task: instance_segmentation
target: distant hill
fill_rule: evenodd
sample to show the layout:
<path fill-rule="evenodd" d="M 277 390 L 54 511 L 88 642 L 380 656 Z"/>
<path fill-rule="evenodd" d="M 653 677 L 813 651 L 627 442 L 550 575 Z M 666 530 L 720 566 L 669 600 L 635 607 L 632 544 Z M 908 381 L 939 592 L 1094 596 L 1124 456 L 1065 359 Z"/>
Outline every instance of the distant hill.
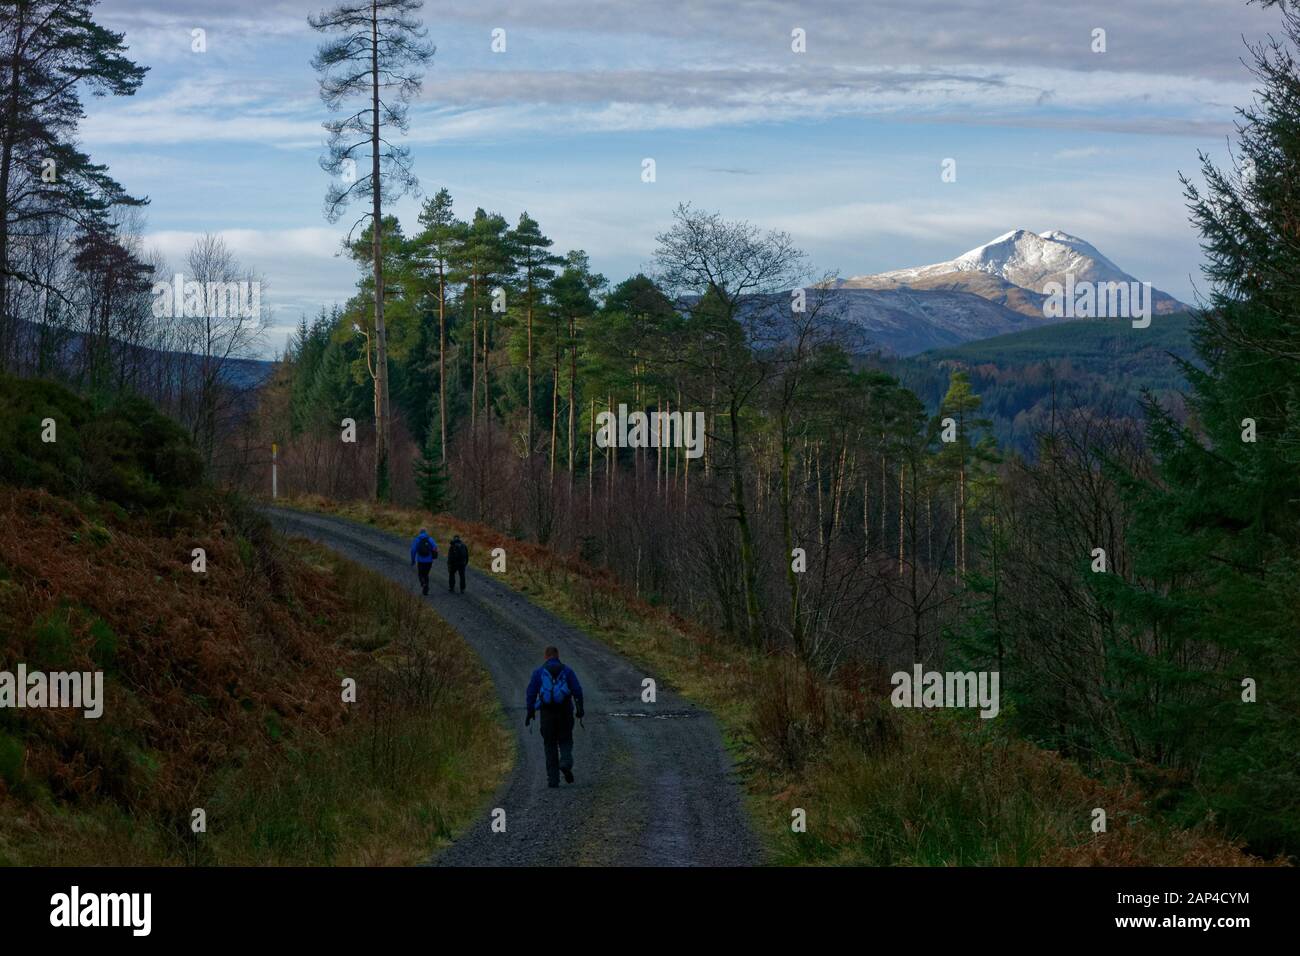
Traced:
<path fill-rule="evenodd" d="M 860 332 L 867 351 L 879 351 L 904 356 L 1022 330 L 1048 321 L 1040 315 L 1036 320 L 1001 303 L 964 289 L 937 288 L 922 290 L 903 287 L 894 289 L 839 288 L 830 293 L 829 304 L 839 318 Z"/>
<path fill-rule="evenodd" d="M 87 336 L 82 333 L 45 327 L 22 318 L 16 320 L 14 330 L 17 352 L 30 355 L 45 353 L 51 369 L 58 373 L 71 374 L 81 365 L 83 351 L 87 346 Z M 141 345 L 128 344 L 114 339 L 111 347 L 119 357 L 152 381 L 173 380 L 179 387 L 184 387 L 202 358 L 198 355 L 172 350 L 160 350 Z M 221 380 L 236 391 L 243 392 L 258 388 L 268 379 L 275 367 L 275 361 L 251 358 L 232 357 L 220 360 Z"/>
<path fill-rule="evenodd" d="M 954 368 L 968 371 L 974 390 L 983 397 L 982 415 L 992 420 L 994 433 L 1000 446 L 1031 455 L 1033 451 L 1033 434 L 1050 424 L 1053 399 L 1058 409 L 1080 404 L 1118 418 L 1142 419 L 1140 400 L 1143 387 L 1176 409 L 1181 409 L 1181 392 L 1187 383 L 1174 357 L 1193 361 L 1190 314 L 1157 316 L 1148 329 L 1135 329 L 1127 321 L 1100 319 L 1070 321 L 935 350 L 904 359 L 881 358 L 879 362 L 918 394 L 931 412 L 939 407 Z"/>

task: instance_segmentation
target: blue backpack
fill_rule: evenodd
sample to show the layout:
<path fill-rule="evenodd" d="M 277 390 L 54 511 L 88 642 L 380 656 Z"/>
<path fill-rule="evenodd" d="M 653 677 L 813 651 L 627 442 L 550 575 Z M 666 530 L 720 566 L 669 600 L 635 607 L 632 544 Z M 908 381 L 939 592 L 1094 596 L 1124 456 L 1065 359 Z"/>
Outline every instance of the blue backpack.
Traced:
<path fill-rule="evenodd" d="M 540 700 L 543 705 L 556 705 L 564 703 L 570 697 L 570 690 L 567 682 L 566 669 L 560 669 L 558 678 L 553 676 L 549 668 L 543 667 L 541 673 Z"/>

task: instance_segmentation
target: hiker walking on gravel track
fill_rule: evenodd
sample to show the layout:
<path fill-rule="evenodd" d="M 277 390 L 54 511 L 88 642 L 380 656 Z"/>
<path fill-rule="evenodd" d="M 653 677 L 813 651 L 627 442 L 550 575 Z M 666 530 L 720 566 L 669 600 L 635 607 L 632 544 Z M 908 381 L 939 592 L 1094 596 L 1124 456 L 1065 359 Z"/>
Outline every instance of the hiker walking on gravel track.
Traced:
<path fill-rule="evenodd" d="M 417 572 L 423 595 L 427 595 L 429 590 L 429 575 L 433 561 L 438 558 L 438 550 L 436 541 L 430 536 L 425 528 L 420 528 L 418 534 L 412 541 L 410 550 L 411 564 L 417 568 Z"/>
<path fill-rule="evenodd" d="M 449 550 L 448 560 L 449 582 L 449 591 L 454 593 L 457 577 L 459 575 L 460 593 L 465 593 L 465 572 L 469 559 L 469 552 L 467 547 L 458 535 L 453 538 Z"/>
<path fill-rule="evenodd" d="M 584 715 L 583 692 L 575 672 L 560 661 L 557 648 L 549 645 L 544 651 L 545 663 L 534 671 L 526 691 L 526 727 L 535 717 L 540 703 L 540 727 L 545 753 L 548 788 L 558 788 L 561 771 L 567 783 L 573 783 L 573 732 L 575 716 L 580 721 Z"/>

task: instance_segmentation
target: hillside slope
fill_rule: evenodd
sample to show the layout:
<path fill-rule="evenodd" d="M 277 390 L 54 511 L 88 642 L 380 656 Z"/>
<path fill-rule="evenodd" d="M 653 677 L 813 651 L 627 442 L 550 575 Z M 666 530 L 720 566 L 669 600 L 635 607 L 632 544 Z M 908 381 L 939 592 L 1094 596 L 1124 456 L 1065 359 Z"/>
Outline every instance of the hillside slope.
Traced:
<path fill-rule="evenodd" d="M 11 410 L 0 430 L 0 673 L 102 673 L 102 716 L 89 719 L 81 709 L 0 707 L 0 864 L 302 864 L 419 862 L 463 825 L 495 785 L 511 759 L 485 676 L 467 648 L 441 619 L 373 576 L 304 542 L 285 547 L 263 519 L 203 486 L 184 434 L 141 402 L 97 410 L 56 385 L 0 378 L 0 395 Z M 358 684 L 357 703 L 344 703 L 340 683 L 346 675 Z M 57 441 L 40 442 L 41 421 L 56 420 Z M 195 571 L 195 548 L 203 549 L 206 568 Z M 195 833 L 196 810 L 203 810 L 204 832 Z"/>
<path fill-rule="evenodd" d="M 925 289 L 903 287 L 884 289 L 838 288 L 829 293 L 828 305 L 840 320 L 859 330 L 863 339 L 858 351 L 878 350 L 891 354 L 906 356 L 927 350 L 1000 335 L 1040 325 L 1048 321 L 1039 313 L 1036 318 L 969 289 L 938 285 Z"/>

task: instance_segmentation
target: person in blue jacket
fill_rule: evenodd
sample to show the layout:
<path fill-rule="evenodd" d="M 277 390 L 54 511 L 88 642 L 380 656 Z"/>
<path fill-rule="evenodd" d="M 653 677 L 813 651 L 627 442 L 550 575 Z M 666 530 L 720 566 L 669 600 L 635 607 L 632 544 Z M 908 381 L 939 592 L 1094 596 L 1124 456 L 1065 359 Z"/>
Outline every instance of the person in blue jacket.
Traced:
<path fill-rule="evenodd" d="M 411 544 L 410 552 L 411 564 L 416 567 L 423 594 L 427 596 L 429 588 L 429 575 L 433 561 L 438 558 L 438 550 L 436 541 L 430 536 L 425 528 L 421 528 Z"/>
<path fill-rule="evenodd" d="M 534 671 L 526 691 L 526 727 L 533 721 L 540 704 L 540 729 L 545 752 L 548 787 L 557 789 L 561 771 L 567 783 L 573 783 L 573 731 L 575 716 L 580 720 L 584 715 L 583 692 L 575 672 L 560 661 L 557 647 L 547 646 L 544 651 L 545 663 Z"/>

